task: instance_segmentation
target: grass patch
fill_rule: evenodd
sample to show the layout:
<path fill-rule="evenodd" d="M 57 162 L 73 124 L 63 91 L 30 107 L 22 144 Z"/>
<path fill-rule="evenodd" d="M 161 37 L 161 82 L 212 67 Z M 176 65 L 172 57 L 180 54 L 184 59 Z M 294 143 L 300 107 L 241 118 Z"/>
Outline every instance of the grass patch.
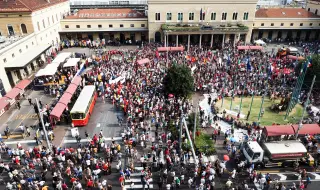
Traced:
<path fill-rule="evenodd" d="M 269 99 L 265 98 L 263 106 L 265 111 L 263 117 L 260 118 L 260 125 L 265 126 L 271 125 L 274 123 L 283 124 L 294 123 L 298 123 L 301 117 L 303 111 L 303 107 L 299 104 L 298 103 L 286 119 L 288 120 L 284 120 L 285 114 L 286 116 L 286 111 L 278 112 L 280 113 L 274 112 L 270 109 L 270 108 L 272 104 L 281 102 L 280 101 L 280 100 L 273 102 Z M 257 122 L 258 120 L 258 116 L 260 111 L 261 101 L 262 101 L 261 97 L 255 97 L 253 101 L 252 107 L 249 119 L 249 122 Z M 225 97 L 224 100 L 223 105 L 221 108 L 222 102 L 222 100 L 219 100 L 216 105 L 219 109 L 219 112 L 222 113 L 224 109 L 226 109 L 230 110 L 231 97 Z M 241 113 L 245 115 L 246 116 L 249 110 L 251 101 L 251 97 L 247 97 L 246 99 L 244 96 L 242 103 L 242 108 Z M 237 111 L 233 109 L 237 106 L 240 107 L 240 104 L 241 98 L 235 97 L 232 104 L 232 111 Z M 246 118 L 244 118 L 244 119 L 241 120 L 245 120 Z M 307 114 L 306 112 L 305 117 Z"/>
<path fill-rule="evenodd" d="M 199 151 L 205 153 L 207 155 L 211 155 L 215 153 L 215 149 L 214 144 L 211 138 L 211 135 L 203 133 L 202 133 L 198 136 L 196 136 L 195 141 L 195 145 L 198 150 L 199 148 Z"/>

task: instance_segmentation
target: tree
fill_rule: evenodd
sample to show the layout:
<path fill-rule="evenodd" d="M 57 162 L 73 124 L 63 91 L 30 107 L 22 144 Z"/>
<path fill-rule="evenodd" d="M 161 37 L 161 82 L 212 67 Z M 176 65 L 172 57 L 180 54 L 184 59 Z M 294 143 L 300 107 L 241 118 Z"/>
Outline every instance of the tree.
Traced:
<path fill-rule="evenodd" d="M 320 55 L 318 54 L 314 54 L 311 56 L 310 65 L 309 67 L 308 67 L 306 75 L 304 80 L 304 84 L 305 84 L 308 86 L 310 86 L 314 75 L 316 75 L 316 84 L 319 84 L 320 82 Z M 297 76 L 300 74 L 302 67 L 305 62 L 305 60 L 301 61 L 300 60 L 295 69 L 295 72 Z"/>
<path fill-rule="evenodd" d="M 191 73 L 191 69 L 186 66 L 187 65 L 181 65 L 175 64 L 169 68 L 167 73 L 163 80 L 164 92 L 167 95 L 172 94 L 177 97 L 181 97 L 186 98 L 193 93 L 194 89 L 194 81 L 193 77 Z"/>

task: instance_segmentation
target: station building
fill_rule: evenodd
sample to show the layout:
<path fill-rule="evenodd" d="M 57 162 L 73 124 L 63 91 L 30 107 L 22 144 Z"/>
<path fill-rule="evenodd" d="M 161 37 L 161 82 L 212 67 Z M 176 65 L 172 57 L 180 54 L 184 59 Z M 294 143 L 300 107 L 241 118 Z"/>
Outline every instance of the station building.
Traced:
<path fill-rule="evenodd" d="M 60 20 L 69 13 L 70 8 L 68 0 L 6 0 L 4 1 L 0 1 L 0 77 L 0 94 L 3 96 L 14 86 L 21 80 L 31 77 L 38 70 L 39 62 L 41 59 L 45 62 L 45 57 L 60 43 L 60 39 L 58 31 L 60 30 Z"/>
<path fill-rule="evenodd" d="M 88 38 L 92 40 L 101 39 L 105 39 L 106 41 L 113 40 L 117 40 L 123 43 L 127 40 L 131 40 L 132 42 L 139 41 L 147 41 L 148 31 L 148 19 L 144 12 L 135 11 L 134 9 L 125 8 L 123 9 L 88 9 L 80 10 L 72 15 L 65 17 L 61 22 L 61 29 L 60 34 L 62 39 L 66 38 L 69 39 L 84 39 Z"/>

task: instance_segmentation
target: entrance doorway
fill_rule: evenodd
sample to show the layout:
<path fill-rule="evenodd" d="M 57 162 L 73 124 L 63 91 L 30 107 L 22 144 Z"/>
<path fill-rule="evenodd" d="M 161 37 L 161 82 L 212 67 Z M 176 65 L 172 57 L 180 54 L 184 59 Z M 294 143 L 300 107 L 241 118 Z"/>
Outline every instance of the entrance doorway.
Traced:
<path fill-rule="evenodd" d="M 273 33 L 273 31 L 272 30 L 268 32 L 268 40 L 274 40 L 272 39 Z"/>
<path fill-rule="evenodd" d="M 263 36 L 263 31 L 259 31 L 258 38 L 259 39 L 261 39 Z"/>
<path fill-rule="evenodd" d="M 7 95 L 6 94 L 6 92 L 4 88 L 2 80 L 0 78 L 0 94 L 3 96 Z"/>
<path fill-rule="evenodd" d="M 309 29 L 307 32 L 306 30 L 306 35 L 305 40 L 308 41 L 310 40 L 311 31 Z"/>
<path fill-rule="evenodd" d="M 277 38 L 282 38 L 282 31 L 278 31 Z"/>
<path fill-rule="evenodd" d="M 13 87 L 15 86 L 15 83 L 14 83 L 11 71 L 6 71 L 6 73 L 8 77 L 9 82 L 12 88 Z"/>
<path fill-rule="evenodd" d="M 155 35 L 155 42 L 161 42 L 161 33 L 160 32 L 156 32 Z"/>
<path fill-rule="evenodd" d="M 135 33 L 130 33 L 130 39 L 132 43 L 135 43 Z"/>
<path fill-rule="evenodd" d="M 124 33 L 120 33 L 120 43 L 124 43 L 125 41 L 125 37 Z"/>

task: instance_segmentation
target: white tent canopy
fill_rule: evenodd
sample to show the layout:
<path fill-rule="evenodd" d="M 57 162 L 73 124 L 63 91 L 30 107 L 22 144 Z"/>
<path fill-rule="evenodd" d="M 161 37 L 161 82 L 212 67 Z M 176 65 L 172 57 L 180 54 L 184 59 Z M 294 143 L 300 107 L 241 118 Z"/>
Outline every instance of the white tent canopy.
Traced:
<path fill-rule="evenodd" d="M 65 63 L 63 67 L 73 67 L 77 65 L 77 64 L 80 60 L 80 58 L 69 58 L 67 62 Z"/>
<path fill-rule="evenodd" d="M 59 64 L 63 62 L 68 58 L 72 56 L 70 55 L 73 53 L 69 52 L 65 52 L 63 53 L 59 53 L 56 58 L 51 62 L 54 63 L 59 63 Z"/>
<path fill-rule="evenodd" d="M 50 76 L 54 75 L 57 71 L 57 65 L 55 64 L 51 64 L 47 65 L 44 69 L 40 69 L 35 76 L 37 77 L 44 76 Z"/>
<path fill-rule="evenodd" d="M 256 44 L 261 45 L 265 45 L 266 43 L 262 40 L 260 39 L 253 42 Z"/>

